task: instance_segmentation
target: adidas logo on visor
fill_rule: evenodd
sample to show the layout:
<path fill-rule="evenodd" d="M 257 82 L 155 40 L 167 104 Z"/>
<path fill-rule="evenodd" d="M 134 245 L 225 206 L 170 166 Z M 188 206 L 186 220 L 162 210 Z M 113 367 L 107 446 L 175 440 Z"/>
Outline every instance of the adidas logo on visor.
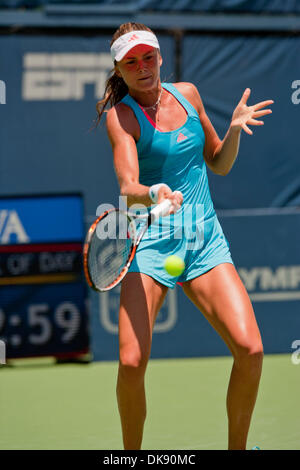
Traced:
<path fill-rule="evenodd" d="M 139 37 L 135 34 L 134 34 L 128 39 L 128 43 L 129 42 L 139 39 Z"/>

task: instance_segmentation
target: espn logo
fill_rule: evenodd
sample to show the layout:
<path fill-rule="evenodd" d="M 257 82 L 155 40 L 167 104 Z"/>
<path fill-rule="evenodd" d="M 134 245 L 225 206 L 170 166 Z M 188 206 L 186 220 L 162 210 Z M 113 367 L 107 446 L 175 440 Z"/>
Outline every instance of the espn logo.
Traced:
<path fill-rule="evenodd" d="M 0 80 L 0 104 L 6 104 L 6 86 L 4 81 Z"/>
<path fill-rule="evenodd" d="M 105 83 L 112 68 L 112 64 L 110 54 L 106 53 L 26 53 L 23 60 L 24 67 L 22 89 L 22 96 L 24 100 L 32 101 L 61 100 L 82 100 L 85 95 L 85 89 L 86 85 L 94 85 L 94 94 L 95 98 L 102 98 L 105 88 Z"/>

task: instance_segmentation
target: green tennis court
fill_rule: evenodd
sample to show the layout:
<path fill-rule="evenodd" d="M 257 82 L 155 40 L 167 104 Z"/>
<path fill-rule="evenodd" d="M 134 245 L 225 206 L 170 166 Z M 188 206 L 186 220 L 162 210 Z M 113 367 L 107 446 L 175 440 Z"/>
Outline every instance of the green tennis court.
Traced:
<path fill-rule="evenodd" d="M 118 366 L 116 362 L 96 362 L 85 365 L 75 364 L 56 365 L 49 359 L 20 361 L 14 367 L 2 366 L 0 370 L 0 449 L 122 449 L 121 434 L 115 394 L 116 375 Z M 146 377 L 148 416 L 145 427 L 143 449 L 227 449 L 226 393 L 232 361 L 230 357 L 170 360 L 150 360 Z M 300 367 L 292 363 L 290 355 L 267 355 L 264 360 L 264 366 L 259 395 L 248 440 L 248 448 L 258 445 L 263 449 L 300 449 L 300 409 L 299 405 Z"/>

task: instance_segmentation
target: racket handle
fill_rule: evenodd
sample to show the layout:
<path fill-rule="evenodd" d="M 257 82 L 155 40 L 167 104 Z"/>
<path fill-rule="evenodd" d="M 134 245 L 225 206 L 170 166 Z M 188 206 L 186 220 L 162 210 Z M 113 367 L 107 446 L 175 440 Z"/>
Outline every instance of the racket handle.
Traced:
<path fill-rule="evenodd" d="M 169 199 L 165 199 L 162 203 L 158 204 L 155 208 L 151 210 L 151 216 L 154 217 L 154 221 L 155 220 L 160 217 L 166 216 L 168 213 L 170 209 L 172 204 L 170 200 Z"/>

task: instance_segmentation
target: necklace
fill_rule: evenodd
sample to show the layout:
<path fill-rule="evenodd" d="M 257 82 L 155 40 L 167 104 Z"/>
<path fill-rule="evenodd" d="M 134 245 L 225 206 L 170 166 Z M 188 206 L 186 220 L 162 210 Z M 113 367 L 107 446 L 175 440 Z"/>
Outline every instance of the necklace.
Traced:
<path fill-rule="evenodd" d="M 150 109 L 155 110 L 156 108 L 160 103 L 161 98 L 163 90 L 163 88 L 161 88 L 161 91 L 158 99 L 154 105 L 150 106 L 143 106 L 141 105 L 144 110 L 146 110 Z"/>

